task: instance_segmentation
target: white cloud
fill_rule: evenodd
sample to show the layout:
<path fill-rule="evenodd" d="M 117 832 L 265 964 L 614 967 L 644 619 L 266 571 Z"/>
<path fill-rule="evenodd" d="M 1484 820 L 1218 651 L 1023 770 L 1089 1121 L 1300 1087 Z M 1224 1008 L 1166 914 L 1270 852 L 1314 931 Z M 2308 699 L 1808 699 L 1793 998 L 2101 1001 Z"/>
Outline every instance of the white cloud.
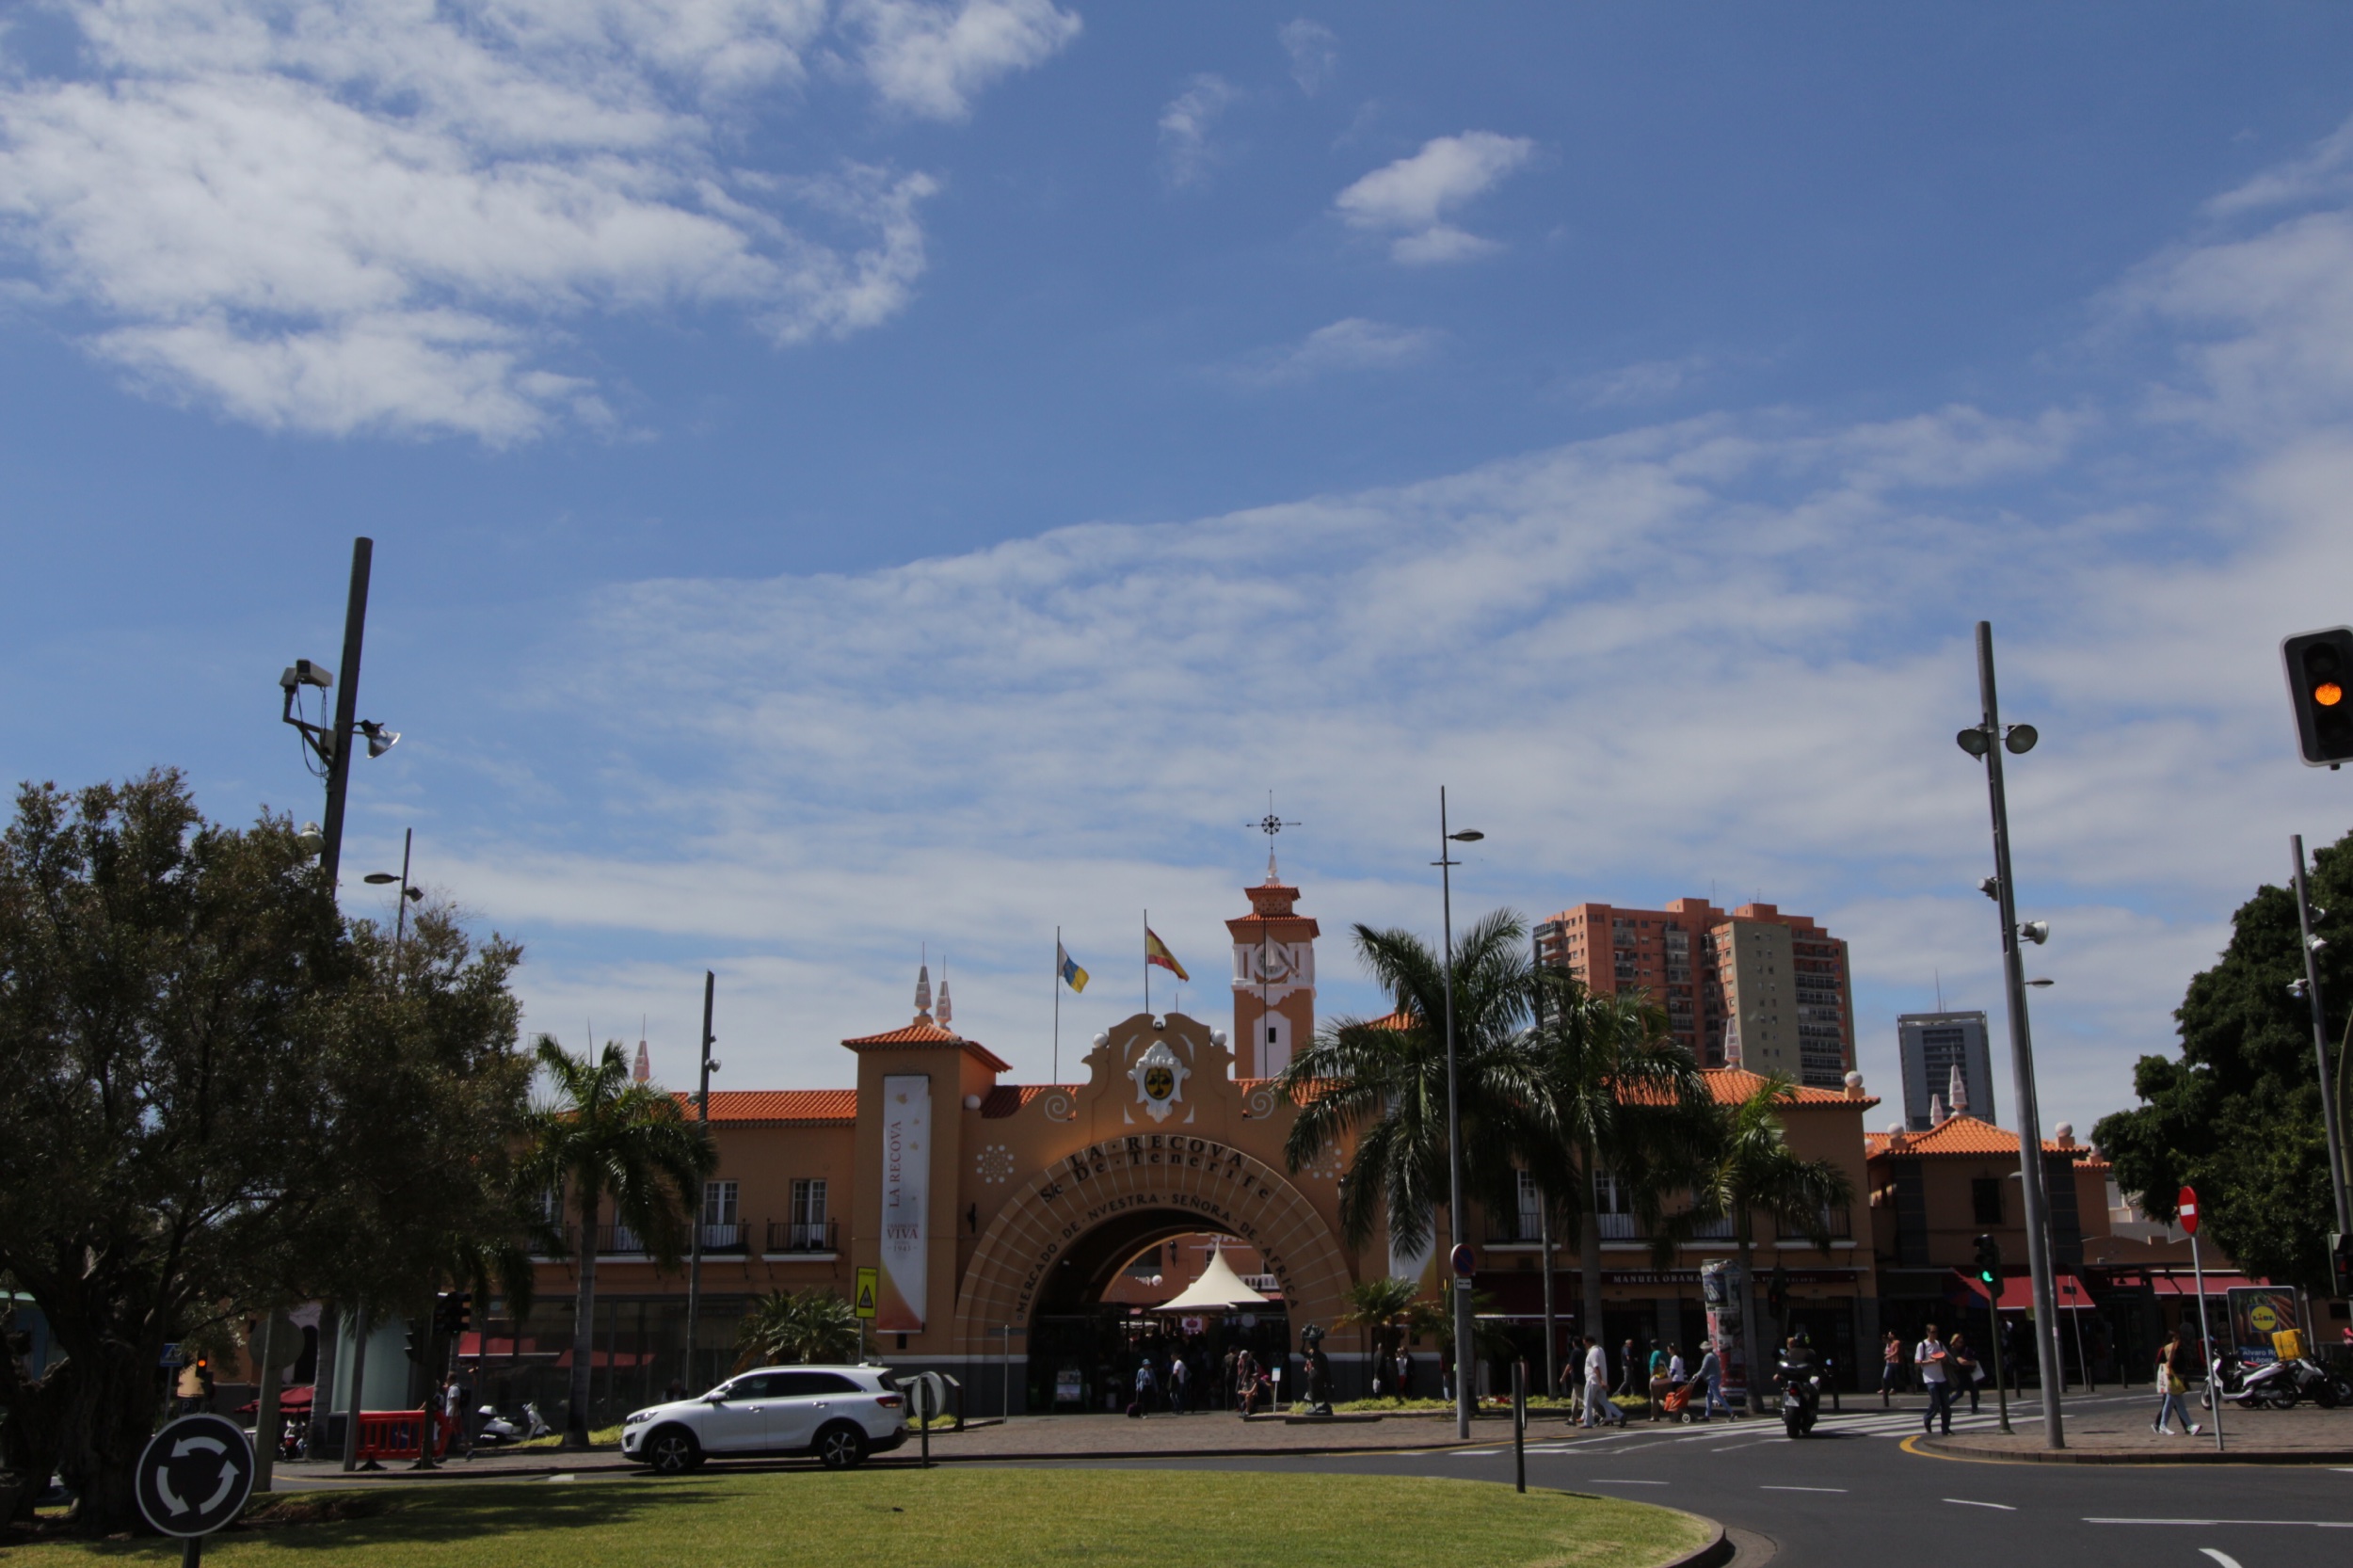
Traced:
<path fill-rule="evenodd" d="M 1641 361 L 1624 365 L 1585 378 L 1579 385 L 1579 400 L 1589 408 L 1634 406 L 1662 401 L 1687 389 L 1708 371 L 1708 360 L 1699 357 Z"/>
<path fill-rule="evenodd" d="M 1338 64 L 1337 37 L 1332 29 L 1321 24 L 1303 17 L 1285 24 L 1278 31 L 1278 39 L 1289 58 L 1291 76 L 1305 93 L 1313 97 L 1337 75 Z"/>
<path fill-rule="evenodd" d="M 1497 248 L 1496 243 L 1466 232 L 1445 221 L 1446 216 L 1489 189 L 1533 157 L 1534 141 L 1481 131 L 1430 139 L 1418 152 L 1362 177 L 1340 193 L 1334 205 L 1347 224 L 1363 231 L 1392 233 L 1391 257 L 1404 264 L 1430 264 L 1471 259 Z"/>
<path fill-rule="evenodd" d="M 1433 328 L 1406 328 L 1360 317 L 1347 317 L 1313 330 L 1301 341 L 1249 365 L 1241 374 L 1243 380 L 1264 384 L 1305 380 L 1329 372 L 1349 372 L 1397 368 L 1425 360 L 1444 340 L 1445 334 Z"/>
<path fill-rule="evenodd" d="M 904 310 L 925 264 L 919 204 L 937 188 L 930 175 L 846 163 L 795 177 L 729 165 L 721 152 L 745 117 L 796 91 L 830 22 L 821 0 L 61 0 L 84 41 L 84 73 L 0 75 L 0 230 L 47 299 L 96 316 L 91 344 L 151 387 L 275 429 L 469 434 L 495 442 L 529 438 L 559 420 L 606 420 L 602 398 L 563 362 L 570 324 L 603 313 L 736 312 L 780 344 L 866 330 Z M 977 4 L 958 8 L 862 5 L 852 15 L 877 93 L 925 113 L 960 114 L 971 92 L 1077 27 L 1048 5 Z"/>
<path fill-rule="evenodd" d="M 1158 123 L 1162 170 L 1169 184 L 1181 188 L 1205 183 L 1215 158 L 1209 141 L 1212 127 L 1239 94 L 1233 86 L 1215 74 L 1205 73 L 1193 76 L 1185 90 L 1164 106 Z"/>
<path fill-rule="evenodd" d="M 2207 203 L 2208 213 L 2226 216 L 2327 197 L 2342 196 L 2353 184 L 2353 119 L 2301 155 L 2267 169 Z"/>
<path fill-rule="evenodd" d="M 1081 19 L 1041 0 L 848 0 L 843 11 L 844 25 L 863 38 L 857 56 L 864 72 L 886 101 L 908 112 L 941 120 L 960 120 L 968 114 L 971 97 L 998 78 L 1043 63 L 1065 47 L 1081 31 Z"/>

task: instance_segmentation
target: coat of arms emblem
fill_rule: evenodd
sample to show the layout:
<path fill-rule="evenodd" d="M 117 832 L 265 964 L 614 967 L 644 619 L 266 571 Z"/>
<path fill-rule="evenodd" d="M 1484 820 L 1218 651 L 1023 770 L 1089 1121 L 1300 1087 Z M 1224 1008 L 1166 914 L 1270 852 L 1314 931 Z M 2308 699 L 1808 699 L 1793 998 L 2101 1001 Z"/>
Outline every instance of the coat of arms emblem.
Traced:
<path fill-rule="evenodd" d="M 1157 1041 L 1139 1056 L 1128 1075 L 1137 1086 L 1138 1101 L 1155 1122 L 1165 1120 L 1182 1098 L 1182 1081 L 1191 1072 L 1164 1041 Z"/>

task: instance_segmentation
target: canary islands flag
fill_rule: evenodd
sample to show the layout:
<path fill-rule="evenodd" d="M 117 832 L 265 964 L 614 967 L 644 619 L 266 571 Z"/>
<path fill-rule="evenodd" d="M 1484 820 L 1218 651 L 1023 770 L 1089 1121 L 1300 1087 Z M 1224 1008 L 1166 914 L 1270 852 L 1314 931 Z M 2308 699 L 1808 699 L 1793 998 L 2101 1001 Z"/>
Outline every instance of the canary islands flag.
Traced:
<path fill-rule="evenodd" d="M 1156 965 L 1174 972 L 1179 980 L 1190 981 L 1189 974 L 1166 945 L 1147 925 L 1145 935 L 1145 956 L 1148 965 Z"/>
<path fill-rule="evenodd" d="M 1058 942 L 1058 968 L 1061 979 L 1076 993 L 1082 993 L 1088 982 L 1088 972 L 1071 958 L 1064 948 Z"/>

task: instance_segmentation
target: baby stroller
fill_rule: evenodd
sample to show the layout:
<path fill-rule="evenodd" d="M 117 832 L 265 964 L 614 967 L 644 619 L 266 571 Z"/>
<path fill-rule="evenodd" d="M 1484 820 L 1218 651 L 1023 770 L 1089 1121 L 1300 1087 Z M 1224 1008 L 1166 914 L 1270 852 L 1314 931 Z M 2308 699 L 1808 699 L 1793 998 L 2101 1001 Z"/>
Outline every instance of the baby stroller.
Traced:
<path fill-rule="evenodd" d="M 1669 1419 L 1679 1423 L 1705 1419 L 1704 1415 L 1691 1412 L 1689 1408 L 1694 1395 L 1704 1388 L 1704 1380 L 1694 1379 L 1685 1384 L 1668 1389 L 1661 1400 L 1661 1408 Z"/>

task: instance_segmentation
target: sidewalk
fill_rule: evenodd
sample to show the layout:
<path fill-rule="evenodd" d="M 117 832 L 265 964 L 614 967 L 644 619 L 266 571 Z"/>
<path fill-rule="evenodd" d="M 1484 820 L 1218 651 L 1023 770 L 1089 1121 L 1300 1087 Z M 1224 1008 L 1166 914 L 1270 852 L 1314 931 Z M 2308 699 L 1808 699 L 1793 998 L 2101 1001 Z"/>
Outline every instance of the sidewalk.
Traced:
<path fill-rule="evenodd" d="M 1983 1431 L 1916 1439 L 1917 1451 L 1947 1457 L 2062 1464 L 2353 1464 L 2353 1410 L 2324 1411 L 2308 1405 L 2283 1412 L 2224 1409 L 2224 1451 L 2217 1453 L 2210 1413 L 2198 1409 L 2195 1417 L 2209 1423 L 2198 1438 L 2184 1437 L 2173 1423 L 2163 1437 L 2152 1432 L 2151 1421 L 2157 1400 L 2153 1393 L 2145 1402 L 2109 1402 L 2068 1409 L 2064 1424 L 2066 1448 L 2054 1451 L 2044 1447 L 2039 1406 L 2011 1404 L 2012 1434 Z"/>
<path fill-rule="evenodd" d="M 1385 1452 L 1455 1445 L 1452 1416 L 1448 1413 L 1393 1415 L 1375 1421 L 1293 1424 L 1276 1420 L 1245 1420 L 1230 1412 L 1128 1418 L 1115 1414 L 1024 1416 L 976 1423 L 961 1432 L 935 1430 L 930 1443 L 934 1463 Z M 388 1462 L 383 1471 L 344 1473 L 337 1463 L 290 1462 L 277 1465 L 278 1490 L 470 1479 L 531 1479 L 558 1474 L 583 1475 L 638 1469 L 613 1447 L 568 1452 L 551 1448 L 486 1451 L 478 1458 L 447 1460 L 432 1472 L 412 1471 L 408 1461 Z M 1476 1422 L 1477 1442 L 1510 1441 L 1509 1418 L 1501 1413 Z M 884 1465 L 920 1462 L 921 1439 L 911 1432 L 904 1447 L 871 1461 Z M 807 1465 L 814 1460 L 751 1456 L 736 1462 L 714 1456 L 716 1464 Z"/>

